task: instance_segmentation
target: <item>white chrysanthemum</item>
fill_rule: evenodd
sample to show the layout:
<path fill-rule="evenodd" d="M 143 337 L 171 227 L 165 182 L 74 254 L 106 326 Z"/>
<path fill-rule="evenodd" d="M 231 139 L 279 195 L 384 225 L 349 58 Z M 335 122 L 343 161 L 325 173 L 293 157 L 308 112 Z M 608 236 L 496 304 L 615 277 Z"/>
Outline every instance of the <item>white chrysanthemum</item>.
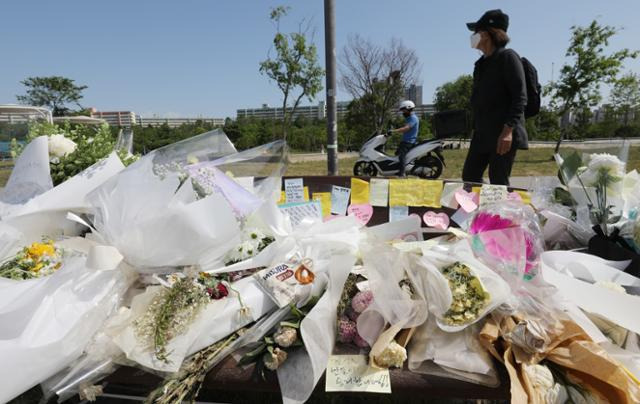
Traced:
<path fill-rule="evenodd" d="M 77 146 L 76 143 L 61 134 L 50 135 L 48 143 L 49 153 L 51 157 L 56 157 L 60 158 L 65 156 L 75 151 Z"/>
<path fill-rule="evenodd" d="M 407 358 L 407 354 L 406 349 L 393 340 L 379 355 L 375 356 L 375 361 L 379 366 L 384 367 L 396 367 L 401 368 L 404 362 Z"/>
<path fill-rule="evenodd" d="M 597 186 L 601 171 L 606 171 L 611 176 L 621 179 L 625 174 L 625 164 L 617 157 L 607 153 L 602 153 L 600 154 L 592 154 L 586 169 L 580 176 L 581 179 L 585 186 Z"/>
<path fill-rule="evenodd" d="M 594 283 L 596 284 L 595 285 L 614 291 L 619 293 L 626 294 L 626 290 L 620 285 L 614 282 L 608 281 L 598 281 Z"/>
<path fill-rule="evenodd" d="M 262 239 L 266 238 L 266 235 L 260 230 L 256 228 L 250 228 L 246 233 L 246 238 L 249 240 L 254 241 L 259 244 L 259 243 Z"/>

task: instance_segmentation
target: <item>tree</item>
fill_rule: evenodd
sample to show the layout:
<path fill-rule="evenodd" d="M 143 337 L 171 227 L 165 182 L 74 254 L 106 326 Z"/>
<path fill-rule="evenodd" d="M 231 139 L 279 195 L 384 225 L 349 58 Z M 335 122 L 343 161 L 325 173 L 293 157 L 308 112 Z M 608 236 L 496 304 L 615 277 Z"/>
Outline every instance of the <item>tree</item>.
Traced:
<path fill-rule="evenodd" d="M 438 111 L 457 110 L 466 110 L 470 115 L 471 111 L 471 98 L 473 86 L 473 77 L 470 75 L 462 75 L 453 81 L 445 83 L 436 89 L 436 92 L 434 98 L 435 109 Z"/>
<path fill-rule="evenodd" d="M 616 81 L 610 93 L 610 100 L 613 107 L 619 115 L 623 117 L 623 123 L 626 127 L 628 124 L 629 114 L 633 108 L 640 106 L 640 79 L 637 74 L 630 72 Z"/>
<path fill-rule="evenodd" d="M 415 83 L 418 78 L 420 67 L 416 52 L 404 46 L 401 40 L 393 38 L 387 47 L 382 47 L 356 35 L 350 37 L 346 46 L 342 49 L 340 61 L 341 84 L 351 95 L 355 99 L 359 100 L 358 113 L 369 117 L 375 130 L 380 132 L 384 130 L 392 117 L 393 108 L 399 102 L 406 84 Z"/>
<path fill-rule="evenodd" d="M 270 16 L 276 27 L 276 33 L 273 40 L 273 44 L 276 54 L 273 58 L 269 57 L 260 64 L 260 71 L 276 83 L 283 95 L 282 110 L 283 108 L 282 134 L 285 139 L 293 117 L 302 98 L 307 97 L 310 102 L 323 89 L 321 81 L 325 71 L 318 64 L 316 46 L 306 38 L 308 29 L 303 29 L 301 23 L 298 31 L 287 34 L 280 33 L 280 19 L 287 15 L 288 7 L 279 6 L 272 9 Z M 294 100 L 290 108 L 289 104 L 290 98 Z"/>
<path fill-rule="evenodd" d="M 565 55 L 572 60 L 562 67 L 559 80 L 548 87 L 548 92 L 551 97 L 553 105 L 558 108 L 561 116 L 577 109 L 581 110 L 595 106 L 601 100 L 600 87 L 602 83 L 614 83 L 625 59 L 637 57 L 638 53 L 625 48 L 610 54 L 605 54 L 605 47 L 609 46 L 609 41 L 619 30 L 610 26 L 601 26 L 595 19 L 588 27 L 572 26 L 572 39 Z M 558 152 L 561 142 L 566 132 L 566 128 L 563 128 L 556 144 L 555 152 Z"/>
<path fill-rule="evenodd" d="M 27 88 L 26 95 L 19 95 L 15 98 L 21 103 L 31 105 L 48 107 L 54 116 L 61 116 L 67 113 L 70 109 L 64 106 L 70 103 L 74 103 L 82 110 L 82 106 L 78 103 L 83 97 L 82 92 L 88 86 L 75 86 L 74 80 L 59 76 L 51 76 L 47 77 L 30 77 L 20 82 Z"/>

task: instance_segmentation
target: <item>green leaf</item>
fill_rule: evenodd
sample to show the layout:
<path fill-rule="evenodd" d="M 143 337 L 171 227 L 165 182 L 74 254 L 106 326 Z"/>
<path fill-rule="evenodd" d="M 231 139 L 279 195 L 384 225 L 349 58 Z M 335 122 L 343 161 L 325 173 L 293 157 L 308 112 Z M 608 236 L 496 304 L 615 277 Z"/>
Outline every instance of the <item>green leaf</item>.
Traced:
<path fill-rule="evenodd" d="M 561 180 L 565 186 L 570 181 L 574 178 L 578 170 L 582 165 L 582 157 L 575 151 L 565 158 L 560 168 Z"/>

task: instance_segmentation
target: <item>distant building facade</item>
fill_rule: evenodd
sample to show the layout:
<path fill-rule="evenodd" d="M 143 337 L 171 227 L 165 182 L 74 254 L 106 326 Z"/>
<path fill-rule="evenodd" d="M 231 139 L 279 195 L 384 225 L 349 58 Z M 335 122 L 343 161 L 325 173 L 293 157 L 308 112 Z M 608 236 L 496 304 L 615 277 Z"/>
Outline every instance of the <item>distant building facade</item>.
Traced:
<path fill-rule="evenodd" d="M 104 119 L 110 126 L 131 127 L 137 125 L 137 117 L 133 111 L 98 111 L 93 108 L 91 110 L 91 117 L 96 118 Z"/>
<path fill-rule="evenodd" d="M 269 119 L 276 120 L 283 120 L 283 107 L 271 107 L 267 104 L 263 104 L 261 108 L 241 109 L 237 109 L 236 116 L 238 119 L 245 118 Z M 294 119 L 301 116 L 310 119 L 325 119 L 327 116 L 326 105 L 324 101 L 320 101 L 317 105 L 301 106 L 297 107 L 294 115 Z M 347 112 L 349 101 L 337 102 L 336 106 L 338 117 L 344 116 Z M 286 110 L 291 112 L 291 107 Z"/>
<path fill-rule="evenodd" d="M 413 84 L 405 88 L 404 93 L 404 99 L 413 101 L 416 106 L 423 106 L 423 85 L 417 85 Z"/>
<path fill-rule="evenodd" d="M 140 117 L 138 120 L 138 124 L 141 126 L 146 127 L 150 126 L 155 127 L 161 126 L 166 124 L 169 128 L 175 128 L 185 124 L 193 124 L 199 121 L 200 122 L 212 124 L 214 126 L 224 126 L 225 122 L 225 118 L 213 118 L 199 117 L 173 118 L 151 117 Z"/>

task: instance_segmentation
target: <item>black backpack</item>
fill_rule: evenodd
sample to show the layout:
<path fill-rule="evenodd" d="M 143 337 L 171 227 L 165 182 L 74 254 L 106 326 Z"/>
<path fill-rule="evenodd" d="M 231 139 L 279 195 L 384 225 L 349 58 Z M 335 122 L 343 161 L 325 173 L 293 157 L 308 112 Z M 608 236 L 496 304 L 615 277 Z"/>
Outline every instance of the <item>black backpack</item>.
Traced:
<path fill-rule="evenodd" d="M 527 102 L 524 113 L 526 119 L 535 116 L 540 112 L 541 102 L 541 86 L 538 80 L 537 70 L 529 60 L 524 57 L 521 58 L 524 71 L 526 84 L 527 96 Z"/>

